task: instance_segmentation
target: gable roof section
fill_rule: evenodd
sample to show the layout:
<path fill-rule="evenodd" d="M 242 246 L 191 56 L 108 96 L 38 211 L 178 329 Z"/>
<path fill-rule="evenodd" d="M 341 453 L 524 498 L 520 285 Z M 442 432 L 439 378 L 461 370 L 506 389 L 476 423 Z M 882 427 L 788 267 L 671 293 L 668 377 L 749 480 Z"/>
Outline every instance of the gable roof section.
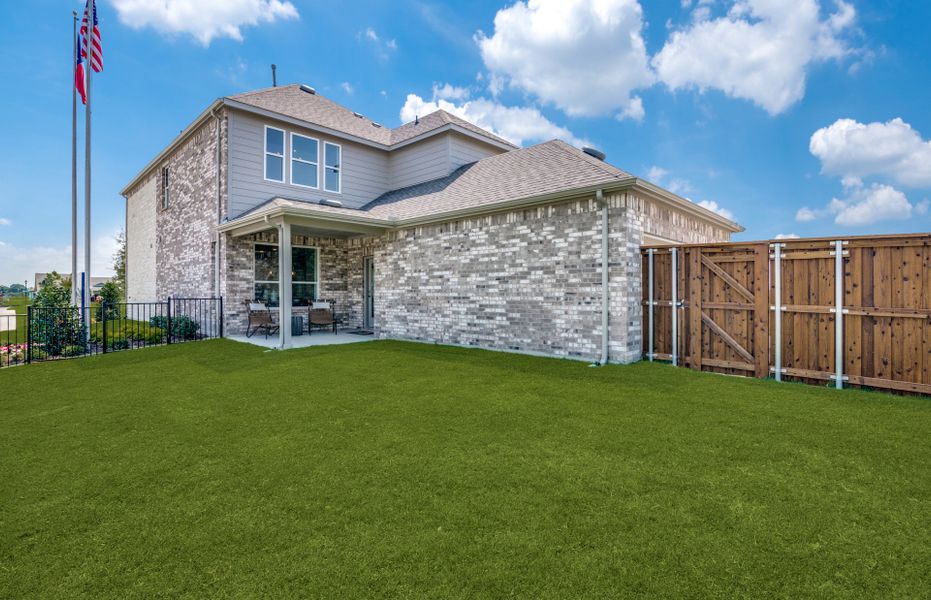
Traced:
<path fill-rule="evenodd" d="M 385 193 L 360 209 L 373 217 L 403 221 L 438 214 L 479 209 L 508 201 L 557 193 L 585 187 L 604 185 L 632 178 L 630 174 L 589 156 L 560 140 L 553 140 L 545 143 L 492 156 L 461 167 L 446 177 Z"/>
<path fill-rule="evenodd" d="M 359 209 L 330 206 L 279 197 L 273 198 L 221 226 L 221 232 L 255 224 L 274 215 L 292 214 L 324 221 L 385 229 L 439 221 L 518 207 L 544 204 L 602 189 L 606 191 L 633 188 L 654 198 L 735 232 L 744 230 L 739 225 L 711 211 L 595 158 L 557 139 L 533 146 L 487 157 L 461 167 L 448 176 L 386 193 Z"/>
<path fill-rule="evenodd" d="M 443 110 L 436 111 L 393 129 L 387 128 L 317 93 L 309 93 L 302 90 L 300 85 L 295 84 L 263 89 L 230 96 L 230 100 L 297 119 L 389 147 L 442 128 L 453 125 L 496 143 L 513 148 L 517 146 L 473 124 Z"/>
<path fill-rule="evenodd" d="M 356 116 L 351 110 L 318 94 L 312 94 L 301 90 L 298 84 L 263 89 L 231 96 L 228 98 L 238 102 L 291 117 L 358 137 L 379 144 L 390 145 L 391 137 L 391 129 L 374 125 L 373 121 L 363 116 Z"/>

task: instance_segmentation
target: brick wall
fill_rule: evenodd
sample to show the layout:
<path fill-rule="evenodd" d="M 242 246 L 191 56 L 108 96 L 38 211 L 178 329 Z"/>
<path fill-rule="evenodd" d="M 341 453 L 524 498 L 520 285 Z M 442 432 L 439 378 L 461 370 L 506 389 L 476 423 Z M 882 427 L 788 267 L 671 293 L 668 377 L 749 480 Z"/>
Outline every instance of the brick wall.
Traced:
<path fill-rule="evenodd" d="M 593 197 L 564 203 L 407 229 L 376 237 L 336 239 L 293 236 L 292 243 L 320 248 L 320 298 L 335 300 L 338 313 L 353 327 L 362 325 L 363 256 L 375 257 L 376 333 L 381 338 L 407 339 L 593 360 L 601 357 L 601 209 Z M 692 240 L 711 241 L 728 237 L 693 217 L 677 213 L 665 220 L 662 213 L 644 214 L 645 199 L 629 193 L 607 195 L 610 246 L 609 263 L 609 357 L 612 362 L 630 362 L 640 358 L 642 327 L 640 246 L 646 226 Z M 277 243 L 275 231 L 228 240 L 227 331 L 240 334 L 246 323 L 244 303 L 253 295 L 253 246 L 256 242 Z M 682 227 L 678 233 L 669 227 Z"/>
<path fill-rule="evenodd" d="M 157 230 L 156 258 L 157 270 L 156 290 L 159 298 L 171 296 L 200 297 L 212 296 L 216 293 L 215 276 L 215 233 L 226 198 L 221 200 L 218 207 L 217 188 L 217 121 L 211 118 L 206 122 L 156 168 L 157 198 L 156 218 Z M 162 208 L 162 171 L 166 166 L 169 171 L 169 206 Z M 221 112 L 221 151 L 225 146 L 226 116 Z M 221 194 L 225 194 L 225 179 L 221 170 L 220 185 Z M 226 164 L 222 154 L 220 165 Z"/>

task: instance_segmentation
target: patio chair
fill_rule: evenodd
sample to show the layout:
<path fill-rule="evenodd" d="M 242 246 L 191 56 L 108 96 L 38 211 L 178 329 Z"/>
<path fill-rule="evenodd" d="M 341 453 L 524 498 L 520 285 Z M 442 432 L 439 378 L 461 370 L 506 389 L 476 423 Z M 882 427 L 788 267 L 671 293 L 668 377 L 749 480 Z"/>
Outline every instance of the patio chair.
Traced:
<path fill-rule="evenodd" d="M 309 309 L 308 336 L 314 328 L 327 328 L 331 327 L 334 334 L 338 333 L 338 325 L 333 308 L 333 303 L 326 301 L 314 301 Z"/>
<path fill-rule="evenodd" d="M 266 339 L 270 334 L 277 333 L 280 328 L 279 324 L 275 322 L 272 313 L 265 304 L 249 301 L 245 301 L 248 311 L 247 338 L 252 336 L 260 330 L 264 330 Z"/>

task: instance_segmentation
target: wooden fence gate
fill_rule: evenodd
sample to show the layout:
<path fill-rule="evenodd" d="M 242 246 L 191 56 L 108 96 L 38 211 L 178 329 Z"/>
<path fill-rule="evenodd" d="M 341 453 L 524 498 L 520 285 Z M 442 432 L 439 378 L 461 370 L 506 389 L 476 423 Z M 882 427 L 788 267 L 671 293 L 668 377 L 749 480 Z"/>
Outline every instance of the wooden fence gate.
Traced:
<path fill-rule="evenodd" d="M 728 374 L 802 381 L 810 383 L 863 386 L 931 394 L 931 236 L 924 234 L 875 237 L 855 237 L 839 240 L 821 238 L 647 248 L 643 250 L 644 355 L 649 359 L 669 360 L 680 366 Z"/>

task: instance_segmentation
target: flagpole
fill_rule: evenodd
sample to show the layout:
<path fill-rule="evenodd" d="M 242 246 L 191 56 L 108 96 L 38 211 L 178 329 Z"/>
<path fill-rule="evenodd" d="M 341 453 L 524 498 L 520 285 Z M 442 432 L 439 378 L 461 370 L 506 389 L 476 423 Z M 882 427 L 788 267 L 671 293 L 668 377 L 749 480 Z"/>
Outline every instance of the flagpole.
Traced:
<path fill-rule="evenodd" d="M 72 196 L 71 247 L 72 251 L 71 274 L 71 300 L 72 306 L 78 305 L 78 300 L 77 247 L 78 241 L 77 236 L 78 232 L 77 221 L 78 199 L 77 174 L 77 120 L 76 87 L 72 80 Z M 73 17 L 73 39 L 72 43 L 73 57 L 71 66 L 72 72 L 75 70 L 78 57 L 77 42 L 77 29 L 78 15 L 77 11 L 72 11 Z"/>
<path fill-rule="evenodd" d="M 86 52 L 87 64 L 85 69 L 86 73 L 85 143 L 85 208 L 84 249 L 84 270 L 85 274 L 84 297 L 84 305 L 87 311 L 86 320 L 87 337 L 90 337 L 90 320 L 91 312 L 90 308 L 91 274 L 91 135 L 92 95 L 93 51 L 93 39 L 95 8 L 94 0 L 89 0 L 87 4 L 87 23 L 84 41 Z"/>

